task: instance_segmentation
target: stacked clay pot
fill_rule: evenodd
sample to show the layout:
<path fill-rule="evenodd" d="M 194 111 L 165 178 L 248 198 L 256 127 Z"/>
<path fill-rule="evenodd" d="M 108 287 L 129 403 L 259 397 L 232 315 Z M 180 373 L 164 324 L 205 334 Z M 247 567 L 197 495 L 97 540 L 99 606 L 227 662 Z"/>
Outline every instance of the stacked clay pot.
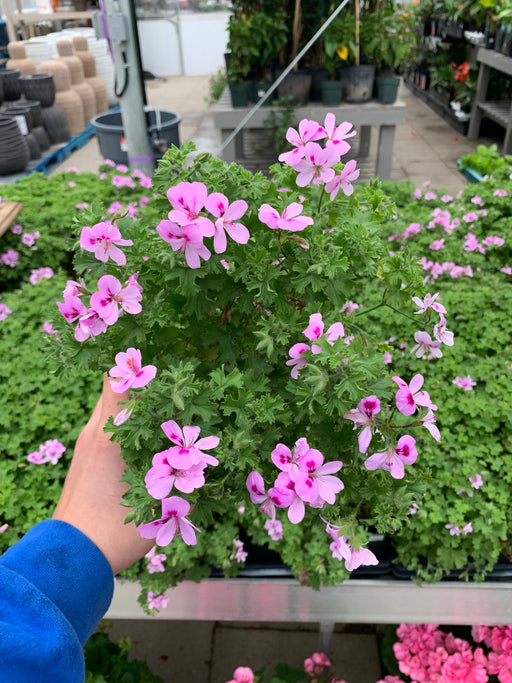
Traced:
<path fill-rule="evenodd" d="M 75 55 L 81 60 L 84 72 L 85 82 L 91 86 L 94 92 L 96 105 L 97 113 L 102 113 L 108 111 L 108 95 L 106 86 L 103 80 L 97 75 L 96 66 L 96 60 L 94 54 L 89 50 L 87 38 L 82 35 L 74 35 L 72 41 L 75 52 Z"/>
<path fill-rule="evenodd" d="M 66 38 L 62 38 L 57 41 L 57 50 L 59 55 L 59 59 L 68 66 L 70 72 L 72 89 L 78 94 L 82 101 L 85 119 L 85 123 L 89 123 L 91 119 L 97 114 L 95 94 L 92 88 L 84 79 L 84 70 L 81 60 L 73 53 L 73 46 L 70 40 Z"/>
<path fill-rule="evenodd" d="M 21 96 L 20 72 L 16 69 L 0 69 L 0 80 L 2 81 L 3 97 L 4 101 L 13 101 L 18 100 Z"/>
<path fill-rule="evenodd" d="M 71 75 L 68 67 L 61 59 L 57 59 L 41 63 L 39 67 L 40 72 L 50 73 L 53 75 L 55 87 L 55 103 L 63 112 L 68 124 L 71 135 L 78 135 L 83 132 L 85 124 L 84 110 L 81 98 L 75 90 L 71 88 Z M 51 133 L 48 131 L 53 142 Z"/>
<path fill-rule="evenodd" d="M 17 119 L 25 120 L 26 133 L 23 135 L 28 146 L 31 160 L 38 160 L 41 156 L 41 149 L 37 139 L 33 132 L 34 123 L 32 110 L 24 104 L 23 99 L 16 102 L 10 102 L 3 105 L 2 110 L 2 114 L 14 117 L 15 121 Z"/>
<path fill-rule="evenodd" d="M 32 59 L 27 58 L 25 46 L 22 42 L 16 41 L 8 43 L 7 48 L 9 55 L 6 65 L 6 69 L 14 69 L 18 70 L 21 76 L 32 75 L 36 74 L 36 66 Z"/>

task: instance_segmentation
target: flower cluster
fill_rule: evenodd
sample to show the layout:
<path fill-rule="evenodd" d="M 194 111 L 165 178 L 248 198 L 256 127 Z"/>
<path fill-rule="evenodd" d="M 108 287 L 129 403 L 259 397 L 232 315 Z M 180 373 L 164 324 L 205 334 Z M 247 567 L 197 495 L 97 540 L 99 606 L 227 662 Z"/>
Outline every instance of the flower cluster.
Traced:
<path fill-rule="evenodd" d="M 201 182 L 182 182 L 167 191 L 167 197 L 173 208 L 169 211 L 167 220 L 162 220 L 157 227 L 157 232 L 174 250 L 185 254 L 186 261 L 190 268 L 199 268 L 201 258 L 206 261 L 211 257 L 211 253 L 202 240 L 206 237 L 214 237 L 214 248 L 216 253 L 224 253 L 227 247 L 226 232 L 236 243 L 245 244 L 249 241 L 250 234 L 246 227 L 237 221 L 246 213 L 248 206 L 246 200 L 236 200 L 230 204 L 228 199 L 224 194 L 217 192 L 209 194 L 205 184 Z M 210 217 L 201 214 L 204 208 L 215 218 L 215 223 Z"/>
<path fill-rule="evenodd" d="M 165 568 L 163 564 L 167 558 L 165 554 L 156 552 L 156 547 L 155 545 L 144 557 L 150 560 L 147 566 L 147 570 L 149 574 L 164 572 Z"/>
<path fill-rule="evenodd" d="M 411 349 L 411 353 L 415 353 L 418 359 L 426 355 L 427 359 L 442 357 L 441 345 L 453 346 L 454 340 L 454 334 L 446 329 L 447 322 L 445 317 L 446 309 L 437 299 L 439 292 L 432 296 L 428 293 L 422 301 L 419 297 L 413 297 L 413 300 L 419 308 L 416 312 L 418 314 L 423 313 L 429 309 L 433 310 L 439 314 L 439 322 L 434 325 L 434 335 L 435 339 L 433 340 L 428 332 L 424 331 L 417 331 L 414 335 L 416 345 Z"/>
<path fill-rule="evenodd" d="M 103 221 L 96 224 L 91 227 L 87 226 L 83 226 L 80 236 L 80 246 L 85 250 L 93 253 L 96 259 L 106 263 L 110 257 L 117 265 L 126 265 L 126 257 L 123 251 L 118 247 L 134 245 L 131 240 L 123 239 L 120 231 L 116 225 L 109 221 Z"/>
<path fill-rule="evenodd" d="M 343 463 L 339 461 L 324 462 L 324 457 L 320 451 L 310 447 L 305 438 L 299 438 L 295 444 L 293 451 L 285 444 L 279 443 L 271 453 L 271 458 L 276 467 L 281 470 L 267 494 L 262 474 L 254 470 L 247 476 L 246 485 L 252 502 L 260 506 L 260 510 L 274 521 L 277 507 L 287 509 L 290 522 L 298 525 L 304 518 L 306 505 L 316 508 L 322 508 L 325 503 L 334 504 L 336 495 L 344 488 L 343 481 L 332 475 L 341 469 Z M 269 533 L 275 533 L 274 527 L 269 525 Z"/>
<path fill-rule="evenodd" d="M 306 351 L 310 351 L 314 354 L 318 354 L 322 352 L 322 348 L 317 344 L 312 343 L 311 345 L 300 342 L 293 345 L 289 350 L 290 360 L 286 360 L 286 365 L 292 366 L 291 377 L 296 380 L 299 376 L 299 371 L 307 366 L 308 360 L 307 356 L 302 356 Z M 320 340 L 324 332 L 324 324 L 321 313 L 310 314 L 309 323 L 303 334 L 312 342 Z M 332 345 L 338 339 L 344 337 L 345 333 L 344 327 L 341 322 L 336 322 L 329 327 L 325 335 L 326 340 Z M 349 345 L 351 338 L 347 337 L 344 341 Z"/>
<path fill-rule="evenodd" d="M 94 338 L 99 334 L 104 333 L 110 325 L 114 325 L 122 313 L 136 314 L 141 311 L 142 289 L 137 280 L 139 274 L 135 273 L 128 278 L 124 285 L 115 277 L 111 275 L 104 275 L 100 277 L 97 284 L 98 290 L 92 293 L 86 288 L 83 282 L 68 281 L 63 293 L 64 302 L 57 302 L 58 308 L 68 323 L 76 323 L 74 335 L 77 341 L 82 342 L 89 338 Z M 82 298 L 85 294 L 90 296 L 89 307 L 85 305 Z"/>
<path fill-rule="evenodd" d="M 148 493 L 154 498 L 162 501 L 162 517 L 158 520 L 139 526 L 139 533 L 146 538 L 156 538 L 156 543 L 161 546 L 168 545 L 177 533 L 187 545 L 194 545 L 196 541 L 195 531 L 199 531 L 186 517 L 190 510 L 190 504 L 184 499 L 178 496 L 165 497 L 175 488 L 184 493 L 190 493 L 194 490 L 203 486 L 205 482 L 204 471 L 208 465 L 217 466 L 219 461 L 211 455 L 203 452 L 219 446 L 219 437 L 210 436 L 199 439 L 200 428 L 196 426 L 184 426 L 183 431 L 173 419 L 161 424 L 162 430 L 174 445 L 163 451 L 155 454 L 152 461 L 152 466 L 146 475 L 145 482 Z"/>
<path fill-rule="evenodd" d="M 55 439 L 51 439 L 40 445 L 39 449 L 36 451 L 31 453 L 27 456 L 27 460 L 32 463 L 38 465 L 50 462 L 54 465 L 59 461 L 66 449 L 64 445 Z"/>

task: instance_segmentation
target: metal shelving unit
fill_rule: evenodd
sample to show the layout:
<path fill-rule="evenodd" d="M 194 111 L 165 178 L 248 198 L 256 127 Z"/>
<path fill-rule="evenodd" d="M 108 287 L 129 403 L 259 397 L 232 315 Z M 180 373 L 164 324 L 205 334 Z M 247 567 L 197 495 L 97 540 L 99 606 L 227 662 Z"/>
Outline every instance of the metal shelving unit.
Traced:
<path fill-rule="evenodd" d="M 136 583 L 117 581 L 113 601 L 105 618 L 112 619 L 140 619 L 224 621 L 297 622 L 318 622 L 324 625 L 339 623 L 416 623 L 457 624 L 512 624 L 512 585 L 509 581 L 480 583 L 447 581 L 419 586 L 413 582 L 389 578 L 377 579 L 352 579 L 332 587 L 324 587 L 317 591 L 311 588 L 302 586 L 294 579 L 209 579 L 198 583 L 184 582 L 166 592 L 170 605 L 150 618 L 136 601 L 141 587 Z"/>
<path fill-rule="evenodd" d="M 17 11 L 12 11 L 8 0 L 2 0 L 2 7 L 5 17 L 7 30 L 9 41 L 14 41 L 18 40 L 16 28 L 17 25 L 32 24 L 48 21 L 58 24 L 58 25 L 65 21 L 74 20 L 90 20 L 92 16 L 92 11 L 69 11 L 42 13 L 40 12 L 22 12 L 19 7 Z"/>

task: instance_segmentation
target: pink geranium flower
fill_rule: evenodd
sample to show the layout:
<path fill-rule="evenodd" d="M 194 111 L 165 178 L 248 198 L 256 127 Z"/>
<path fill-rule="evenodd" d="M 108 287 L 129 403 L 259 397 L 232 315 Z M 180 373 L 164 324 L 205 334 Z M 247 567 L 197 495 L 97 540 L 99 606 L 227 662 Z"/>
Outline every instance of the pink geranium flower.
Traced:
<path fill-rule="evenodd" d="M 300 216 L 303 210 L 303 205 L 297 202 L 293 202 L 283 210 L 282 215 L 279 214 L 278 211 L 267 204 L 263 204 L 260 208 L 258 214 L 258 219 L 272 229 L 286 230 L 294 232 L 303 230 L 306 227 L 314 222 L 312 218 L 305 216 Z"/>
<path fill-rule="evenodd" d="M 113 325 L 117 320 L 120 314 L 119 307 L 128 313 L 133 314 L 139 313 L 142 309 L 140 302 L 142 298 L 141 291 L 141 287 L 135 282 L 129 279 L 127 283 L 123 286 L 118 279 L 110 275 L 104 275 L 97 281 L 98 291 L 92 294 L 90 300 L 91 308 L 97 312 L 100 318 L 105 321 L 107 325 Z"/>
<path fill-rule="evenodd" d="M 207 261 L 211 256 L 210 250 L 204 245 L 203 240 L 204 236 L 209 236 L 213 236 L 215 232 L 215 226 L 211 222 L 211 228 L 207 235 L 201 227 L 194 223 L 189 224 L 182 227 L 169 220 L 162 220 L 157 227 L 157 231 L 162 238 L 171 245 L 172 249 L 181 253 L 185 253 L 185 258 L 189 267 L 195 269 L 200 267 L 200 259 Z"/>
<path fill-rule="evenodd" d="M 247 667 L 238 667 L 234 672 L 232 680 L 226 683 L 254 683 L 255 675 L 251 668 Z"/>
<path fill-rule="evenodd" d="M 290 359 L 286 361 L 286 365 L 292 366 L 291 375 L 292 379 L 298 379 L 300 370 L 307 366 L 308 358 L 302 356 L 305 351 L 311 350 L 310 346 L 304 343 L 297 343 L 292 346 L 289 351 Z"/>
<path fill-rule="evenodd" d="M 162 501 L 162 518 L 139 526 L 138 530 L 141 537 L 150 539 L 154 538 L 157 545 L 164 546 L 168 545 L 173 539 L 175 535 L 181 536 L 186 545 L 195 545 L 197 542 L 195 531 L 201 531 L 191 523 L 186 517 L 190 510 L 190 504 L 182 498 L 177 496 L 173 496 Z"/>
<path fill-rule="evenodd" d="M 349 571 L 353 571 L 362 565 L 366 566 L 371 565 L 378 565 L 379 563 L 378 559 L 372 551 L 366 548 L 361 547 L 357 550 L 352 547 L 350 558 L 345 560 L 345 568 Z"/>
<path fill-rule="evenodd" d="M 462 388 L 466 391 L 472 391 L 473 388 L 477 383 L 472 380 L 471 376 L 467 375 L 469 376 L 463 377 L 457 376 L 452 383 Z"/>
<path fill-rule="evenodd" d="M 153 591 L 149 591 L 147 597 L 147 603 L 149 609 L 165 609 L 168 605 L 168 599 L 162 595 L 154 595 Z"/>
<path fill-rule="evenodd" d="M 361 399 L 356 409 L 352 409 L 347 413 L 345 413 L 343 417 L 354 422 L 354 430 L 363 425 L 363 429 L 358 436 L 359 452 L 366 453 L 372 438 L 372 434 L 373 420 L 374 416 L 380 412 L 380 401 L 377 396 L 373 395 Z"/>
<path fill-rule="evenodd" d="M 248 203 L 244 200 L 236 200 L 230 204 L 228 198 L 222 193 L 215 192 L 209 195 L 206 200 L 205 205 L 206 209 L 216 217 L 215 226 L 216 230 L 214 238 L 214 248 L 216 253 L 224 253 L 227 245 L 226 232 L 236 242 L 242 244 L 246 244 L 250 238 L 250 234 L 247 228 L 236 220 L 245 214 L 248 208 Z"/>
<path fill-rule="evenodd" d="M 165 451 L 167 461 L 171 466 L 177 470 L 186 470 L 195 465 L 204 464 L 218 465 L 218 460 L 212 456 L 203 452 L 203 449 L 206 450 L 217 447 L 219 443 L 219 437 L 213 436 L 204 437 L 198 440 L 201 429 L 197 426 L 184 426 L 183 431 L 174 420 L 170 420 L 161 424 L 161 427 L 166 435 L 176 446 L 171 447 Z"/>
<path fill-rule="evenodd" d="M 343 464 L 341 461 L 331 461 L 324 464 L 324 458 L 321 452 L 316 449 L 310 448 L 300 460 L 299 469 L 290 469 L 287 473 L 295 485 L 295 490 L 302 500 L 310 504 L 315 504 L 319 499 L 330 504 L 334 504 L 336 494 L 343 490 L 344 484 L 339 478 L 331 475 L 340 470 Z"/>
<path fill-rule="evenodd" d="M 335 115 L 331 112 L 325 116 L 324 128 L 327 134 L 327 145 L 330 145 L 334 147 L 340 157 L 348 152 L 351 148 L 346 139 L 356 135 L 356 130 L 352 129 L 353 125 L 352 123 L 346 121 L 337 126 L 336 125 Z"/>
<path fill-rule="evenodd" d="M 334 201 L 338 193 L 340 188 L 347 197 L 353 194 L 354 188 L 352 184 L 353 181 L 357 180 L 360 174 L 360 170 L 356 168 L 356 160 L 349 160 L 345 165 L 340 174 L 335 176 L 332 180 L 326 183 L 325 187 L 325 191 L 330 194 L 331 201 Z"/>
<path fill-rule="evenodd" d="M 431 434 L 435 440 L 440 441 L 441 439 L 440 431 L 439 430 L 435 423 L 436 423 L 437 418 L 432 409 L 429 407 L 427 414 L 420 420 L 422 424 Z"/>
<path fill-rule="evenodd" d="M 389 447 L 383 452 L 375 453 L 365 460 L 365 467 L 369 470 L 383 469 L 390 472 L 391 476 L 396 479 L 400 479 L 404 477 L 404 465 L 413 464 L 416 460 L 417 456 L 416 443 L 415 439 L 409 435 L 404 435 L 399 440 L 396 447 Z"/>
<path fill-rule="evenodd" d="M 5 320 L 12 312 L 12 311 L 7 305 L 0 303 L 0 321 Z"/>
<path fill-rule="evenodd" d="M 426 311 L 431 308 L 440 314 L 445 314 L 446 310 L 444 306 L 439 302 L 435 300 L 439 297 L 439 292 L 438 292 L 432 296 L 428 292 L 422 301 L 419 297 L 412 297 L 413 302 L 419 307 L 419 311 L 415 311 L 415 314 L 420 314 Z"/>
<path fill-rule="evenodd" d="M 131 347 L 125 352 L 120 352 L 115 356 L 116 366 L 110 369 L 109 374 L 111 378 L 121 378 L 117 381 L 111 381 L 112 390 L 117 393 L 121 393 L 130 388 L 141 388 L 147 385 L 156 375 L 157 369 L 154 365 L 149 365 L 142 367 L 141 356 L 140 350 Z"/>
<path fill-rule="evenodd" d="M 426 354 L 428 354 L 427 359 L 428 357 L 439 358 L 443 356 L 441 349 L 440 351 L 441 341 L 433 341 L 428 333 L 424 331 L 418 331 L 414 334 L 414 338 L 417 343 L 411 348 L 411 353 L 415 353 L 418 358 L 422 357 Z"/>
<path fill-rule="evenodd" d="M 129 246 L 133 244 L 132 240 L 123 239 L 119 229 L 109 221 L 104 221 L 90 227 L 88 226 L 83 227 L 80 237 L 80 246 L 87 251 L 93 252 L 95 257 L 102 262 L 107 262 L 110 257 L 117 265 L 126 265 L 126 256 L 118 246 Z"/>
<path fill-rule="evenodd" d="M 167 190 L 167 197 L 173 208 L 168 214 L 168 220 L 183 227 L 193 225 L 197 228 L 197 233 L 206 236 L 213 236 L 215 232 L 215 227 L 212 221 L 208 218 L 200 214 L 205 205 L 208 194 L 206 186 L 201 182 L 180 182 L 179 184 Z"/>
<path fill-rule="evenodd" d="M 323 149 L 317 142 L 308 142 L 305 146 L 305 151 L 304 158 L 299 161 L 294 167 L 298 174 L 296 182 L 299 187 L 305 187 L 311 183 L 316 184 L 327 183 L 334 178 L 335 172 L 332 166 L 339 161 L 339 155 L 335 148 L 331 147 Z"/>
<path fill-rule="evenodd" d="M 277 541 L 283 539 L 283 529 L 282 524 L 279 520 L 273 519 L 275 520 L 269 519 L 265 521 L 264 527 L 268 534 L 271 539 Z"/>
<path fill-rule="evenodd" d="M 396 395 L 396 405 L 398 410 L 403 414 L 407 416 L 414 414 L 418 406 L 422 406 L 434 410 L 438 408 L 431 401 L 429 394 L 425 390 L 420 391 L 425 379 L 421 374 L 416 374 L 411 380 L 409 385 L 397 375 L 391 378 L 398 384 L 399 388 Z"/>
<path fill-rule="evenodd" d="M 279 156 L 279 161 L 295 167 L 305 155 L 305 143 L 325 138 L 327 134 L 326 130 L 317 122 L 306 119 L 300 121 L 298 131 L 292 127 L 288 128 L 286 135 L 286 140 L 296 148 Z"/>
<path fill-rule="evenodd" d="M 300 523 L 303 519 L 305 515 L 305 502 L 295 489 L 295 484 L 290 475 L 292 470 L 288 472 L 281 472 L 276 479 L 275 486 L 270 489 L 268 493 L 268 498 L 272 505 L 281 508 L 288 508 L 288 519 L 294 524 Z"/>

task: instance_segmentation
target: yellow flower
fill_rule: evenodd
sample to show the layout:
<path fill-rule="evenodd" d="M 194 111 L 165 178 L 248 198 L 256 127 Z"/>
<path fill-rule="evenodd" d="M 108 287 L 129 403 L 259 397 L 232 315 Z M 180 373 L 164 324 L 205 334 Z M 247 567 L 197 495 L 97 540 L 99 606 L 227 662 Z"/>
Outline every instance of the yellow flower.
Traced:
<path fill-rule="evenodd" d="M 349 53 L 348 46 L 344 45 L 340 45 L 340 47 L 338 47 L 336 51 L 338 56 L 341 60 L 347 60 Z"/>

